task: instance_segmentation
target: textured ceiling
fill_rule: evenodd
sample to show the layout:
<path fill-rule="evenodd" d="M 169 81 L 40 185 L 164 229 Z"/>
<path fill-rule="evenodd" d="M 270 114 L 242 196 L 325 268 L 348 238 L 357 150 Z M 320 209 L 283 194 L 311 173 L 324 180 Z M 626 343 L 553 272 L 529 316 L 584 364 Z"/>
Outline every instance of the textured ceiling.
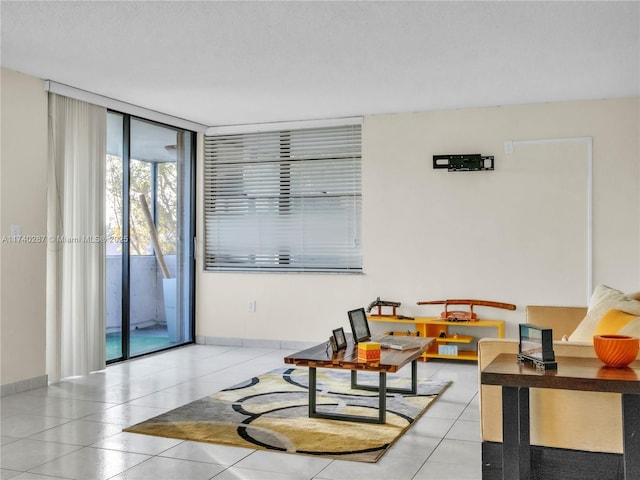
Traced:
<path fill-rule="evenodd" d="M 102 2 L 1 2 L 1 66 L 208 125 L 221 125 L 470 107 L 640 95 L 640 4 L 636 2 L 479 2 L 337 2 L 188 2 L 184 1 Z"/>

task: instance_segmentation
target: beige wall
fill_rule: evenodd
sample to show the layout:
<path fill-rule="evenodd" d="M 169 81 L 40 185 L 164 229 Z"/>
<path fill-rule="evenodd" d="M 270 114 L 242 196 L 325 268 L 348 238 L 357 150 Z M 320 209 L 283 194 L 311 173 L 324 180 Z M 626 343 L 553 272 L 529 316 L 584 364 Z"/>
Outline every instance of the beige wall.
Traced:
<path fill-rule="evenodd" d="M 46 233 L 47 117 L 47 97 L 41 80 L 2 68 L 1 77 L 1 102 L 0 232 L 3 237 L 10 235 L 10 224 L 20 225 L 22 235 L 42 235 Z M 0 348 L 1 376 L 0 383 L 4 385 L 45 376 L 45 280 L 46 248 L 45 243 L 2 243 L 0 245 Z"/>
<path fill-rule="evenodd" d="M 345 310 L 365 305 L 377 296 L 403 302 L 401 314 L 436 314 L 438 310 L 415 306 L 417 300 L 444 297 L 473 296 L 518 304 L 517 312 L 487 309 L 481 314 L 508 319 L 508 334 L 515 335 L 515 325 L 524 319 L 524 305 L 538 303 L 567 304 L 585 303 L 565 296 L 566 289 L 539 288 L 554 279 L 554 263 L 543 257 L 536 260 L 549 268 L 536 276 L 499 257 L 499 251 L 521 252 L 519 234 L 530 222 L 504 193 L 513 193 L 514 160 L 503 153 L 503 141 L 583 136 L 592 136 L 594 149 L 594 257 L 593 262 L 594 284 L 605 283 L 626 291 L 640 290 L 640 200 L 639 99 L 626 99 L 374 116 L 365 118 L 363 129 L 363 240 L 365 271 L 364 275 L 256 274 L 215 274 L 202 272 L 201 259 L 197 276 L 197 336 L 304 341 L 316 341 L 326 338 L 335 326 L 348 326 Z M 8 236 L 10 224 L 20 224 L 23 234 L 42 234 L 46 231 L 47 103 L 41 80 L 2 69 L 1 92 L 0 232 Z M 45 375 L 45 244 L 5 244 L 0 244 L 0 383 L 4 385 Z M 433 153 L 477 153 L 496 156 L 496 172 L 450 173 L 430 168 Z M 459 245 L 464 241 L 459 231 L 467 231 L 487 248 L 495 244 L 501 248 L 473 257 L 443 247 L 442 231 L 452 231 L 458 235 L 450 238 Z M 501 209 L 498 217 L 492 209 L 479 209 L 478 229 L 463 230 L 453 218 L 475 219 L 467 210 L 492 191 L 492 206 Z M 256 313 L 248 312 L 248 301 L 257 300 Z M 198 176 L 198 199 L 201 206 L 202 182 Z"/>
<path fill-rule="evenodd" d="M 478 310 L 482 316 L 507 319 L 507 336 L 516 336 L 517 323 L 524 320 L 524 307 L 529 304 L 587 305 L 587 143 L 583 142 L 526 147 L 517 146 L 511 156 L 504 153 L 504 142 L 579 137 L 593 137 L 593 284 L 604 283 L 625 291 L 640 291 L 640 197 L 639 104 L 637 98 L 372 116 L 363 120 L 363 227 L 364 275 L 261 274 L 203 273 L 201 261 L 197 278 L 197 335 L 204 337 L 231 337 L 296 341 L 320 341 L 338 326 L 349 327 L 345 311 L 367 304 L 376 297 L 403 302 L 400 313 L 407 315 L 438 315 L 439 307 L 416 307 L 416 301 L 449 298 L 481 298 L 517 304 L 516 312 L 492 309 Z M 475 153 L 495 156 L 496 171 L 456 173 L 432 169 L 432 154 Z M 247 303 L 256 299 L 256 312 L 248 312 Z M 569 206 L 563 214 L 555 205 Z M 197 188 L 202 196 L 202 175 Z"/>

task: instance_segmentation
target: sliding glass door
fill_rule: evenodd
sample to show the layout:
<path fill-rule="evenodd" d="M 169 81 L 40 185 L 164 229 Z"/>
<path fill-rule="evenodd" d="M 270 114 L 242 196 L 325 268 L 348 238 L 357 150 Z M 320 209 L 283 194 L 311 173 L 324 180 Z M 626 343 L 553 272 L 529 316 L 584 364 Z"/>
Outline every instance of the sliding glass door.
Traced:
<path fill-rule="evenodd" d="M 193 237 L 194 133 L 113 112 L 108 113 L 108 152 L 106 161 L 107 225 L 109 240 L 107 247 L 107 361 L 121 360 L 193 341 Z"/>

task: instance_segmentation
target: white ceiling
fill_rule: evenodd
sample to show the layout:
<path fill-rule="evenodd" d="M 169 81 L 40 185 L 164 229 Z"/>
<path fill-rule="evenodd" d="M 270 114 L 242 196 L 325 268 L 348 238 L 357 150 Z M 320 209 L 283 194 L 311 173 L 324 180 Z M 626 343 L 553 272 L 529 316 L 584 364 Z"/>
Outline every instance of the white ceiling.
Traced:
<path fill-rule="evenodd" d="M 640 95 L 640 5 L 637 1 L 549 2 L 406 2 L 400 1 L 260 2 L 174 1 L 34 2 L 1 1 L 1 66 L 211 126 L 428 110 Z"/>

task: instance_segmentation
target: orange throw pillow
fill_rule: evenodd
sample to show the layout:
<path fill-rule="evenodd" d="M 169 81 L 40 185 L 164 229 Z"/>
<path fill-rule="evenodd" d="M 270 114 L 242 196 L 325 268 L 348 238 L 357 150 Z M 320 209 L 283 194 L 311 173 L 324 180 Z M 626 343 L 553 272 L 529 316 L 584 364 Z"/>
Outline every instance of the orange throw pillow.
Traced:
<path fill-rule="evenodd" d="M 611 309 L 603 315 L 594 332 L 594 335 L 604 335 L 619 334 L 635 336 L 640 336 L 640 317 L 615 309 Z"/>

